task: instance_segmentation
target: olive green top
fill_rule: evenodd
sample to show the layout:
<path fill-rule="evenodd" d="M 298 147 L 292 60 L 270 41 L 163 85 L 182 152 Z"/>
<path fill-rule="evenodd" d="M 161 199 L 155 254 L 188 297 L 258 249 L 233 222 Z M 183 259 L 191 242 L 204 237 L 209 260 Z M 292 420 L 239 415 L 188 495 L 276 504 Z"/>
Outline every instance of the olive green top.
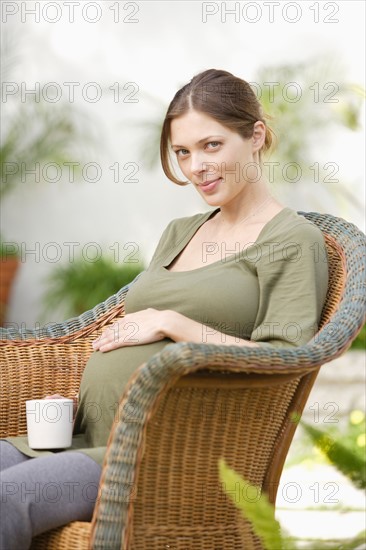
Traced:
<path fill-rule="evenodd" d="M 303 345 L 316 335 L 328 285 L 328 271 L 327 254 L 323 234 L 317 226 L 289 207 L 285 207 L 266 223 L 255 242 L 241 249 L 222 251 L 220 260 L 189 271 L 177 272 L 166 269 L 192 238 L 200 226 L 221 209 L 172 220 L 163 232 L 148 268 L 129 289 L 125 298 L 125 312 L 130 313 L 149 308 L 174 310 L 204 325 L 202 332 L 202 342 L 208 341 L 208 334 L 218 331 L 224 334 L 220 341 L 225 344 L 225 334 L 255 341 L 260 345 L 291 348 Z M 120 396 L 131 374 L 143 363 L 173 340 L 166 338 L 149 344 L 126 346 L 107 352 L 94 351 L 86 364 L 80 387 L 80 399 L 74 427 L 73 445 L 69 450 L 80 450 L 102 464 L 108 438 L 115 416 Z M 7 438 L 21 451 L 30 456 L 48 454 L 53 451 L 34 451 L 27 446 L 27 437 Z M 138 340 L 138 331 L 129 330 L 125 337 Z M 208 258 L 209 248 L 216 243 L 205 243 Z"/>

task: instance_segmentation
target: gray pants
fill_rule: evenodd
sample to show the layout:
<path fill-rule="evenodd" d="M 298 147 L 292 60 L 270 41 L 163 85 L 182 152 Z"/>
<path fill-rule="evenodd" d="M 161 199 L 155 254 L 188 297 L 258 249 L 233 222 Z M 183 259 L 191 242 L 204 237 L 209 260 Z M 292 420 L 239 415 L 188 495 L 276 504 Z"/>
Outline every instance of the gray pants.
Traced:
<path fill-rule="evenodd" d="M 27 457 L 6 441 L 0 441 L 0 486 L 1 490 L 0 511 L 0 550 L 25 550 L 30 547 L 32 537 L 46 531 L 66 524 L 72 521 L 91 521 L 95 502 L 98 496 L 98 487 L 101 471 L 100 465 L 83 453 L 74 451 L 62 452 L 47 456 L 34 458 Z"/>

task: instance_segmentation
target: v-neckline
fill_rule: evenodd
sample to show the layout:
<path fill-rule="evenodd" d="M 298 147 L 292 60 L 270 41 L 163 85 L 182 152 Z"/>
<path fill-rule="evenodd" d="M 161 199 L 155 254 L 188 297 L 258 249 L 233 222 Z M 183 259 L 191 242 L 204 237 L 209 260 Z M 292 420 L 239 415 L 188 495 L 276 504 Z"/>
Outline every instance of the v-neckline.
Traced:
<path fill-rule="evenodd" d="M 220 207 L 212 211 L 207 212 L 199 222 L 193 226 L 192 230 L 188 232 L 183 240 L 183 246 L 178 250 L 173 258 L 169 262 L 165 261 L 165 265 L 161 264 L 160 268 L 163 272 L 171 274 L 184 274 L 197 272 L 208 268 L 222 262 L 221 259 L 203 266 L 191 270 L 179 271 L 171 271 L 165 266 L 171 264 L 183 250 L 194 236 L 202 225 L 217 213 L 220 209 Z M 284 207 L 265 224 L 258 235 L 255 241 L 248 246 L 245 251 L 257 245 L 259 240 L 260 240 L 265 232 L 274 220 L 277 220 L 277 217 L 286 210 L 289 210 L 290 207 Z M 238 254 L 242 253 L 242 250 L 225 258 L 225 262 L 231 261 L 232 259 L 236 258 Z"/>

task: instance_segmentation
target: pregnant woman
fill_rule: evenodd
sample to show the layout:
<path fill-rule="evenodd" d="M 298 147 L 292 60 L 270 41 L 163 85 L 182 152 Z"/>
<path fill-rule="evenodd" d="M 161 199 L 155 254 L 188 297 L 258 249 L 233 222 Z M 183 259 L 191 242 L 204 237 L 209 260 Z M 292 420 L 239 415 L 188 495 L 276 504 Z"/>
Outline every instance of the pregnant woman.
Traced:
<path fill-rule="evenodd" d="M 225 345 L 293 347 L 304 345 L 316 334 L 328 286 L 328 266 L 323 233 L 311 222 L 289 207 L 278 202 L 271 194 L 263 171 L 262 154 L 271 147 L 271 133 L 257 98 L 248 83 L 226 71 L 211 69 L 197 75 L 177 92 L 167 110 L 161 133 L 161 160 L 164 173 L 177 185 L 192 185 L 211 209 L 205 212 L 172 220 L 162 234 L 147 270 L 141 274 L 126 294 L 124 318 L 111 328 L 106 328 L 93 345 L 94 350 L 86 365 L 80 387 L 80 398 L 75 418 L 72 448 L 60 452 L 36 451 L 29 448 L 26 437 L 14 437 L 0 441 L 1 463 L 1 549 L 28 549 L 33 536 L 74 520 L 91 520 L 106 446 L 121 394 L 131 374 L 143 363 L 169 343 L 182 341 Z M 186 180 L 180 180 L 173 169 L 174 162 Z"/>

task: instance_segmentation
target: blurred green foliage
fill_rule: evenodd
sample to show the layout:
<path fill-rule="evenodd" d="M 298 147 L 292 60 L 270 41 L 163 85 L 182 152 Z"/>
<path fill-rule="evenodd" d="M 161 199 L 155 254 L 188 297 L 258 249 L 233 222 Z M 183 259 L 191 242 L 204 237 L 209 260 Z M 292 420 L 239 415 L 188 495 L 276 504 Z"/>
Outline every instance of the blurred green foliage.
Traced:
<path fill-rule="evenodd" d="M 352 343 L 350 347 L 351 350 L 365 350 L 366 348 L 366 323 Z"/>
<path fill-rule="evenodd" d="M 257 96 L 261 103 L 264 111 L 269 117 L 269 125 L 274 131 L 277 138 L 273 157 L 283 164 L 290 162 L 296 162 L 304 169 L 312 164 L 310 153 L 314 135 L 321 129 L 322 135 L 338 126 L 342 126 L 352 131 L 361 130 L 361 117 L 365 96 L 365 90 L 360 86 L 346 81 L 345 70 L 341 65 L 340 60 L 329 56 L 320 56 L 297 63 L 262 67 L 258 70 L 255 80 L 260 86 Z M 308 172 L 312 180 L 314 172 Z M 254 83 L 253 90 L 257 91 Z"/>
<path fill-rule="evenodd" d="M 47 289 L 44 296 L 44 308 L 42 314 L 43 319 L 61 304 L 66 315 L 76 316 L 92 308 L 99 303 L 104 301 L 133 280 L 145 268 L 142 262 L 134 263 L 115 263 L 112 258 L 100 258 L 93 262 L 87 262 L 84 258 L 80 257 L 73 262 L 56 268 L 46 277 L 45 282 Z"/>
<path fill-rule="evenodd" d="M 307 423 L 300 421 L 302 427 L 312 443 L 323 453 L 334 466 L 353 482 L 356 487 L 362 489 L 366 489 L 366 432 L 365 415 L 363 411 L 357 410 L 352 410 L 349 416 L 346 428 L 341 428 L 338 424 L 334 424 L 328 428 L 327 433 Z"/>
<path fill-rule="evenodd" d="M 12 257 L 18 258 L 19 256 L 18 250 L 18 246 L 13 243 L 10 243 L 5 241 L 0 232 L 0 259 L 5 258 L 14 258 Z"/>
<path fill-rule="evenodd" d="M 251 522 L 254 533 L 260 538 L 265 549 L 275 549 L 290 550 L 288 542 L 282 534 L 280 525 L 274 516 L 274 508 L 264 493 L 260 493 L 260 489 L 237 474 L 235 471 L 228 467 L 224 459 L 219 459 L 219 469 L 220 479 L 224 486 L 224 490 L 241 512 L 243 516 Z M 251 489 L 254 498 L 247 498 L 245 497 L 237 499 L 235 495 L 247 495 Z M 256 498 L 259 493 L 261 498 Z"/>
<path fill-rule="evenodd" d="M 72 161 L 75 181 L 78 181 L 78 175 L 82 172 L 83 157 L 87 158 L 87 153 L 97 145 L 97 128 L 88 115 L 68 103 L 47 103 L 41 93 L 38 98 L 33 94 L 28 95 L 26 101 L 22 100 L 20 89 L 8 95 L 4 95 L 5 86 L 0 92 L 1 110 L 0 171 L 0 201 L 7 197 L 19 187 L 28 186 L 25 174 L 27 170 L 34 170 L 38 163 L 40 175 L 44 167 L 43 163 L 49 162 L 61 167 L 66 163 Z M 21 58 L 19 51 L 20 37 L 4 27 L 2 34 L 0 57 L 1 81 L 11 83 L 15 80 L 13 74 L 16 69 Z M 0 235 L 0 259 L 19 255 L 8 246 L 4 246 L 5 239 Z M 36 175 L 27 181 L 38 183 Z M 39 183 L 46 183 L 41 174 Z"/>
<path fill-rule="evenodd" d="M 366 540 L 366 532 L 359 533 L 351 539 L 345 540 L 316 540 L 308 539 L 309 543 L 304 546 L 304 540 L 291 537 L 286 532 L 274 518 L 274 507 L 269 503 L 266 494 L 243 478 L 227 466 L 224 460 L 220 458 L 219 465 L 219 475 L 225 491 L 232 498 L 234 503 L 241 512 L 251 523 L 254 531 L 261 540 L 265 550 L 296 550 L 302 548 L 308 550 L 347 550 L 362 548 Z M 338 470 L 342 472 L 357 488 L 362 489 L 366 488 L 366 465 L 365 446 L 366 442 L 365 429 L 365 412 L 358 410 L 354 410 L 350 413 L 346 428 L 342 429 L 337 425 L 333 426 L 326 432 L 318 429 L 300 420 L 301 425 L 310 440 Z M 248 495 L 248 486 L 253 488 L 253 494 L 261 494 L 258 500 L 243 498 L 237 502 L 232 495 Z M 295 414 L 292 420 L 299 423 L 299 417 Z M 236 484 L 239 484 L 240 489 L 238 493 Z"/>
<path fill-rule="evenodd" d="M 26 183 L 23 172 L 27 169 L 34 169 L 36 163 L 51 162 L 56 163 L 61 166 L 67 162 L 74 161 L 75 182 L 82 169 L 77 163 L 82 161 L 81 151 L 87 152 L 89 147 L 96 144 L 97 129 L 88 116 L 72 105 L 60 102 L 56 103 L 49 103 L 45 101 L 41 93 L 38 98 L 35 94 L 30 94 L 25 102 L 21 97 L 21 91 L 20 87 L 14 93 L 4 96 L 5 88 L 1 90 L 2 114 L 0 153 L 0 201 L 17 187 Z M 18 37 L 9 30 L 4 29 L 2 34 L 0 66 L 1 70 L 1 81 L 6 83 L 14 80 L 14 73 L 20 59 Z"/>

